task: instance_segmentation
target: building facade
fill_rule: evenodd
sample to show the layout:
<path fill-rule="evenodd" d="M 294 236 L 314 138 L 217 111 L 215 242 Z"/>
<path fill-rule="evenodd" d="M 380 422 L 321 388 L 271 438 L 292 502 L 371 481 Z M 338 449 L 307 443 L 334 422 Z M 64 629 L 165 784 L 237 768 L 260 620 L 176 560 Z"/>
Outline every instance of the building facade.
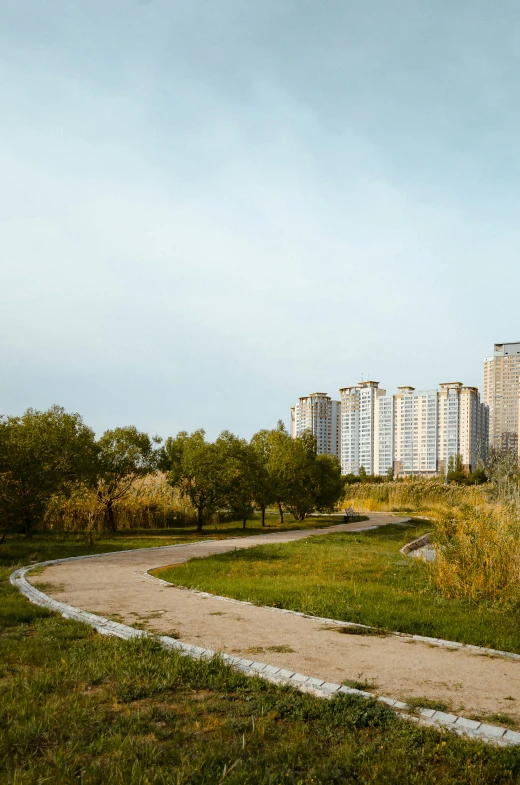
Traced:
<path fill-rule="evenodd" d="M 437 390 L 417 390 L 410 386 L 400 386 L 394 398 L 395 403 L 394 430 L 394 475 L 398 477 L 419 475 L 426 476 L 432 476 L 438 473 L 437 448 Z"/>
<path fill-rule="evenodd" d="M 489 428 L 489 407 L 481 402 L 478 389 L 459 382 L 440 383 L 440 389 L 418 390 L 410 386 L 400 386 L 396 395 L 387 396 L 376 381 L 365 381 L 353 386 L 340 388 L 340 401 L 333 401 L 326 393 L 316 393 L 300 398 L 298 404 L 291 409 L 291 435 L 295 438 L 310 430 L 317 438 L 318 453 L 331 453 L 340 460 L 342 474 L 358 475 L 362 466 L 368 474 L 386 476 L 391 472 L 395 477 L 432 476 L 446 473 L 450 465 L 460 454 L 465 471 L 469 473 L 475 469 L 480 458 L 484 458 L 487 452 Z M 517 417 L 520 407 L 518 393 L 515 400 Z"/>
<path fill-rule="evenodd" d="M 340 402 L 332 399 L 325 393 L 316 392 L 300 398 L 297 404 L 291 408 L 291 434 L 295 439 L 306 431 L 311 431 L 316 438 L 318 454 L 334 454 L 339 460 L 340 436 Z"/>
<path fill-rule="evenodd" d="M 377 449 L 376 424 L 378 413 L 378 400 L 387 393 L 379 388 L 379 382 L 369 381 L 363 381 L 357 385 L 340 389 L 341 417 L 341 438 L 340 461 L 343 474 L 359 474 L 360 467 L 364 467 L 367 474 L 373 474 L 375 470 L 376 454 Z"/>
<path fill-rule="evenodd" d="M 401 387 L 394 399 L 394 475 L 400 477 L 419 475 L 428 477 L 446 473 L 451 461 L 455 462 L 460 454 L 465 471 L 469 473 L 475 469 L 480 458 L 485 458 L 487 452 L 488 434 L 488 407 L 480 401 L 478 389 L 458 382 L 440 383 L 440 390 L 416 390 L 411 387 Z"/>
<path fill-rule="evenodd" d="M 494 344 L 494 355 L 484 360 L 484 378 L 483 401 L 489 408 L 489 441 L 490 447 L 500 450 L 510 449 L 519 450 L 518 431 L 519 427 L 520 361 L 520 342 L 514 343 Z"/>

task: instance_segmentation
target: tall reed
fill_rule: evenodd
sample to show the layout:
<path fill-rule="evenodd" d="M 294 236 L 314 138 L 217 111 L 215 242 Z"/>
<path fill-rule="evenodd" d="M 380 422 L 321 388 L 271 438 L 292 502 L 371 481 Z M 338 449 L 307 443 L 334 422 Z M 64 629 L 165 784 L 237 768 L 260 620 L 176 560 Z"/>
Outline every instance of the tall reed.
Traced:
<path fill-rule="evenodd" d="M 441 478 L 435 479 L 427 479 L 420 478 L 409 481 L 398 481 L 382 483 L 360 483 L 347 486 L 344 506 L 351 506 L 358 510 L 375 511 L 395 511 L 402 510 L 422 512 L 430 512 L 436 509 L 442 510 L 451 505 L 472 504 L 478 505 L 486 502 L 490 490 L 488 486 L 470 486 L 444 485 Z"/>
<path fill-rule="evenodd" d="M 463 598 L 473 602 L 490 601 L 508 604 L 520 602 L 520 521 L 517 510 L 514 506 L 494 505 L 473 506 L 465 504 L 458 508 L 454 507 L 436 515 L 434 535 L 436 558 L 429 566 L 434 583 L 444 596 L 451 598 Z"/>
<path fill-rule="evenodd" d="M 168 483 L 164 474 L 159 472 L 144 477 L 137 481 L 129 494 L 117 502 L 114 509 L 118 529 L 141 529 L 170 528 L 187 525 L 194 525 L 196 521 L 195 512 L 188 502 L 179 495 Z M 43 522 L 43 528 L 58 531 L 76 531 L 80 532 L 101 531 L 104 524 L 104 511 L 98 501 L 95 490 L 79 486 L 69 498 L 61 496 L 54 497 L 48 507 Z"/>

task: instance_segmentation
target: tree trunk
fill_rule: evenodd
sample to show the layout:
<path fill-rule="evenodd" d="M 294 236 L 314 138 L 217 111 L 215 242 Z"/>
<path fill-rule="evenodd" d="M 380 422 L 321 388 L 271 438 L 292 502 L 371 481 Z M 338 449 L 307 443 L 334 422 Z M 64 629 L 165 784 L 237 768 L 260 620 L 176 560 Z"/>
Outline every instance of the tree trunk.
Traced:
<path fill-rule="evenodd" d="M 245 517 L 243 520 L 243 529 L 245 529 L 246 528 L 246 524 L 247 520 Z"/>
<path fill-rule="evenodd" d="M 25 534 L 27 538 L 31 538 L 32 536 L 32 521 L 30 516 L 26 515 L 24 518 L 25 532 Z"/>
<path fill-rule="evenodd" d="M 282 506 L 281 502 L 277 502 L 279 510 L 280 519 L 279 521 L 282 525 L 284 522 L 284 515 Z"/>
<path fill-rule="evenodd" d="M 115 516 L 113 508 L 112 501 L 108 501 L 106 504 L 106 515 L 108 523 L 108 527 L 110 531 L 115 532 L 117 531 L 117 528 Z"/>
<path fill-rule="evenodd" d="M 265 527 L 265 506 L 262 506 L 261 509 L 261 526 L 264 527 Z"/>
<path fill-rule="evenodd" d="M 202 508 L 198 508 L 197 513 L 197 527 L 196 531 L 198 532 L 202 532 L 203 528 L 203 523 Z"/>

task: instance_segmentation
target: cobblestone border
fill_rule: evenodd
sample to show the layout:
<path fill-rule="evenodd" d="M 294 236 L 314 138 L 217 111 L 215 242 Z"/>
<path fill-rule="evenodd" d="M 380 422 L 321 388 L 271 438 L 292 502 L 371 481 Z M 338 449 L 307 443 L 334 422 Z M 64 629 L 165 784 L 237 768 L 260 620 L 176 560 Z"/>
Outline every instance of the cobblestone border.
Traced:
<path fill-rule="evenodd" d="M 430 543 L 431 541 L 431 533 L 426 533 L 420 537 L 406 544 L 401 548 L 399 552 L 404 555 L 408 555 Z"/>
<path fill-rule="evenodd" d="M 23 567 L 13 572 L 9 580 L 32 603 L 58 613 L 64 617 L 88 624 L 101 634 L 115 636 L 126 640 L 144 637 L 155 637 L 165 649 L 173 650 L 196 659 L 209 658 L 219 655 L 223 661 L 246 675 L 259 677 L 279 686 L 289 686 L 327 700 L 338 694 L 353 694 L 382 702 L 398 712 L 402 717 L 422 725 L 450 730 L 467 737 L 505 747 L 520 745 L 520 733 L 456 715 L 430 709 L 418 709 L 415 714 L 406 713 L 411 707 L 403 702 L 318 679 L 261 662 L 219 653 L 212 650 L 178 641 L 168 636 L 157 636 L 79 609 L 53 599 L 29 583 L 25 575 L 32 569 L 89 558 L 103 554 L 88 555 L 48 561 Z M 282 612 L 291 613 L 282 609 L 272 609 Z"/>
<path fill-rule="evenodd" d="M 305 613 L 271 606 L 261 606 L 249 601 L 243 601 L 177 585 L 152 575 L 147 571 L 135 570 L 138 575 L 160 583 L 166 586 L 171 587 L 197 595 L 207 599 L 211 599 L 238 605 L 256 607 L 276 613 L 288 614 L 332 625 L 347 627 L 368 629 L 377 629 L 367 625 L 322 617 Z M 520 661 L 520 654 L 509 652 L 468 644 L 431 637 L 393 631 L 389 631 L 388 636 L 408 639 L 434 646 L 442 647 L 450 649 L 459 649 L 488 656 L 499 657 Z"/>

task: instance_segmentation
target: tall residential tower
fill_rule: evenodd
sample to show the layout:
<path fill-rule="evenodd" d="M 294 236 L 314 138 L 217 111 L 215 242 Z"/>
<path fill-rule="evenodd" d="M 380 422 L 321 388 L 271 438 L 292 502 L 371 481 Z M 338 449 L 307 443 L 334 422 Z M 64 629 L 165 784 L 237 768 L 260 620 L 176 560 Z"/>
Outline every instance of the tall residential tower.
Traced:
<path fill-rule="evenodd" d="M 484 360 L 484 386 L 483 393 L 484 403 L 489 406 L 489 439 L 490 447 L 501 450 L 506 449 L 518 450 L 519 407 L 520 347 L 520 342 L 512 343 L 494 344 L 494 355 Z"/>
<path fill-rule="evenodd" d="M 376 439 L 377 403 L 381 396 L 385 396 L 385 390 L 379 389 L 379 382 L 369 381 L 364 381 L 352 387 L 345 387 L 340 390 L 341 402 L 341 440 L 340 461 L 343 474 L 358 474 L 361 467 L 365 469 L 367 474 L 373 474 L 376 470 L 377 439 Z"/>
<path fill-rule="evenodd" d="M 333 454 L 339 459 L 340 404 L 325 393 L 316 392 L 300 398 L 297 404 L 291 408 L 291 436 L 295 438 L 302 435 L 306 430 L 311 431 L 316 438 L 318 454 Z"/>

